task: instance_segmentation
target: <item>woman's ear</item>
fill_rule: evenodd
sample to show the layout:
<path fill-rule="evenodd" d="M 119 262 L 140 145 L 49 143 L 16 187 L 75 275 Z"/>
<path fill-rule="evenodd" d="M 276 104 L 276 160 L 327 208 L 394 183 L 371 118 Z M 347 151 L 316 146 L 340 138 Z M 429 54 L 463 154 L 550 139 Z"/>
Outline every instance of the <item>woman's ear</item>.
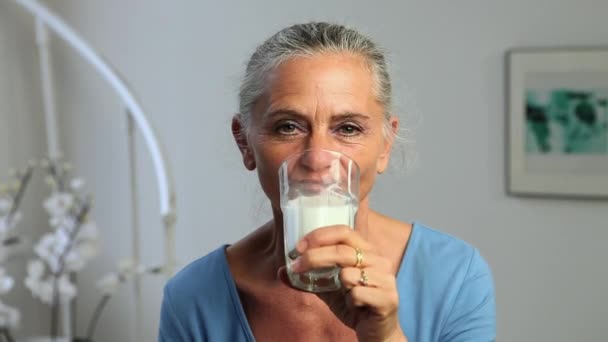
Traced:
<path fill-rule="evenodd" d="M 384 148 L 378 159 L 377 164 L 377 173 L 380 174 L 384 172 L 388 166 L 392 149 L 393 144 L 399 128 L 399 119 L 393 115 L 389 120 L 387 127 L 386 125 L 387 132 L 385 132 Z"/>
<path fill-rule="evenodd" d="M 246 125 L 241 114 L 234 114 L 232 121 L 232 133 L 238 148 L 241 153 L 243 160 L 244 165 L 249 171 L 255 170 L 256 166 L 255 159 L 253 152 L 248 142 L 246 130 Z"/>

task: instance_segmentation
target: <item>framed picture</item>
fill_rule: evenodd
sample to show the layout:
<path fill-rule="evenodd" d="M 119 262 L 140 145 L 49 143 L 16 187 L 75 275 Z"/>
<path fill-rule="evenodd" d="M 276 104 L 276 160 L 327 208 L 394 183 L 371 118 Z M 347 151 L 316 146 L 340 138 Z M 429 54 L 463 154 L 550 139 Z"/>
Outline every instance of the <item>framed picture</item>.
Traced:
<path fill-rule="evenodd" d="M 508 142 L 507 147 L 507 191 L 514 195 L 608 198 L 608 48 L 551 49 L 515 49 L 507 52 L 507 105 Z"/>

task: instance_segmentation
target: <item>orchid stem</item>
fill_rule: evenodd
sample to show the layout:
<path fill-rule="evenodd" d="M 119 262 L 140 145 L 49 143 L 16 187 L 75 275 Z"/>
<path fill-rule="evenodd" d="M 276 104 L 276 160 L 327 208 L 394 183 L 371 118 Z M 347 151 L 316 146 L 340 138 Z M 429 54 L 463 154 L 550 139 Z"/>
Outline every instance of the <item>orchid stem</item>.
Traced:
<path fill-rule="evenodd" d="M 67 246 L 65 248 L 59 258 L 59 265 L 57 271 L 53 274 L 54 278 L 53 287 L 53 300 L 51 316 L 51 323 L 50 332 L 53 339 L 57 336 L 58 325 L 59 303 L 60 305 L 58 283 L 59 279 L 64 271 L 65 265 L 65 257 L 72 248 L 75 238 L 79 231 L 91 207 L 90 201 L 88 198 L 81 207 L 76 217 L 76 222 L 74 228 L 70 234 Z"/>
<path fill-rule="evenodd" d="M 99 319 L 103 310 L 111 297 L 110 295 L 104 295 L 98 304 L 93 315 L 90 323 L 88 328 L 86 337 L 88 341 L 92 341 L 93 339 L 94 332 L 96 328 Z"/>
<path fill-rule="evenodd" d="M 23 198 L 24 193 L 27 186 L 31 178 L 32 172 L 32 167 L 28 166 L 25 173 L 21 178 L 19 187 L 17 193 L 14 198 L 13 205 L 12 205 L 8 214 L 8 222 L 11 222 L 19 207 Z"/>

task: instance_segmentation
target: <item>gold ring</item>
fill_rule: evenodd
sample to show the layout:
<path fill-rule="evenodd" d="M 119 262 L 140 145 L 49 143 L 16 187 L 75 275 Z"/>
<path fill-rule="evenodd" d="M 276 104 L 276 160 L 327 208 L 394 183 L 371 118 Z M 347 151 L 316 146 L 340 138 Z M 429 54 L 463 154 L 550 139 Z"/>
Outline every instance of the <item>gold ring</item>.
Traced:
<path fill-rule="evenodd" d="M 364 269 L 361 269 L 360 280 L 359 278 L 359 283 L 364 286 L 368 286 L 368 280 L 369 280 L 366 274 Z"/>
<path fill-rule="evenodd" d="M 355 248 L 356 254 L 356 260 L 355 267 L 358 268 L 362 267 L 363 261 L 363 253 L 361 249 L 357 248 Z"/>

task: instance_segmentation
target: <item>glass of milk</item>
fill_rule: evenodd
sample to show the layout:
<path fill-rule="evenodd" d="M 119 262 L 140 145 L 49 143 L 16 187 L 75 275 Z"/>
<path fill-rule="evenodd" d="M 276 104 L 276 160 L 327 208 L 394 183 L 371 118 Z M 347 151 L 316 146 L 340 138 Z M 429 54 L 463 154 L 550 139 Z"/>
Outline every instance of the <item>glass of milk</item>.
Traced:
<path fill-rule="evenodd" d="M 298 274 L 292 272 L 291 265 L 298 256 L 295 247 L 298 241 L 313 230 L 323 227 L 337 225 L 344 225 L 354 229 L 355 217 L 358 207 L 359 183 L 359 167 L 353 160 L 338 152 L 326 150 L 307 150 L 290 157 L 283 162 L 279 169 L 280 197 L 283 220 L 285 254 L 288 277 L 293 286 L 306 291 L 315 292 L 335 291 L 341 287 L 339 276 L 340 268 L 336 266 L 313 270 L 309 272 Z"/>

